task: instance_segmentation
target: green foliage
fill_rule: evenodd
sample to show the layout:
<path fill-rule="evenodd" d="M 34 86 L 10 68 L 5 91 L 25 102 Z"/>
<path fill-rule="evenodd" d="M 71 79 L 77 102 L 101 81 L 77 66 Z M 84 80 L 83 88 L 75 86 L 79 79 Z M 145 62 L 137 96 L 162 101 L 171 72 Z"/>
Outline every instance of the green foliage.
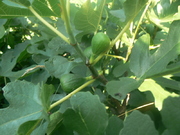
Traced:
<path fill-rule="evenodd" d="M 121 130 L 120 135 L 128 134 L 132 134 L 141 135 L 145 133 L 145 134 L 150 135 L 158 135 L 158 134 L 157 130 L 156 130 L 153 122 L 148 115 L 145 115 L 137 111 L 135 111 L 131 113 L 124 122 L 124 128 Z"/>
<path fill-rule="evenodd" d="M 3 89 L 5 98 L 7 99 L 9 103 L 9 107 L 0 110 L 1 114 L 1 118 L 0 127 L 1 133 L 5 135 L 8 134 L 12 134 L 16 133 L 21 124 L 22 124 L 29 121 L 41 119 L 45 119 L 48 120 L 47 108 L 48 109 L 50 104 L 49 99 L 52 94 L 53 90 L 54 89 L 50 86 L 46 85 L 46 86 L 35 85 L 29 82 L 25 81 L 13 81 L 15 82 L 8 83 Z M 34 124 L 29 127 L 34 126 L 35 123 L 37 123 L 38 122 L 34 122 Z"/>
<path fill-rule="evenodd" d="M 64 135 L 147 135 L 178 135 L 180 132 L 180 119 L 179 115 L 180 111 L 180 89 L 179 85 L 180 77 L 179 71 L 180 67 L 180 31 L 179 0 L 163 0 L 159 1 L 143 0 L 99 0 L 95 1 L 67 0 L 2 0 L 0 3 L 0 110 L 0 133 L 4 135 L 45 135 L 55 135 L 59 134 Z"/>
<path fill-rule="evenodd" d="M 71 109 L 67 109 L 63 115 L 64 116 L 64 120 L 63 123 L 69 128 L 75 131 L 81 135 L 87 135 L 92 134 L 96 135 L 103 134 L 105 131 L 105 127 L 106 129 L 108 119 L 105 107 L 99 100 L 100 99 L 96 96 L 94 96 L 88 92 L 89 93 L 85 93 L 79 92 L 79 93 L 75 95 L 70 99 L 70 103 L 72 107 Z M 102 115 L 99 115 L 100 114 Z"/>

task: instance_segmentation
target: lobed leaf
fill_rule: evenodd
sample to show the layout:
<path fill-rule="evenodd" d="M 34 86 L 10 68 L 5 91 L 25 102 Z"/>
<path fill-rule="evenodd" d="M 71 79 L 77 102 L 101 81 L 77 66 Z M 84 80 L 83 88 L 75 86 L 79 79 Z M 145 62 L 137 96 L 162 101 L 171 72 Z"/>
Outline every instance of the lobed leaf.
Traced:
<path fill-rule="evenodd" d="M 131 71 L 136 75 L 141 78 L 141 77 L 144 78 L 153 76 L 153 75 L 161 72 L 166 69 L 167 64 L 171 61 L 175 59 L 180 53 L 180 40 L 179 36 L 180 32 L 180 21 L 174 21 L 171 25 L 169 33 L 166 40 L 164 41 L 160 47 L 153 55 L 149 56 L 149 54 L 147 48 L 148 43 L 149 45 L 149 40 L 146 40 L 145 37 L 147 36 L 141 36 L 143 37 L 139 38 L 132 51 L 132 56 L 130 60 L 131 61 L 130 64 Z M 137 62 L 137 67 L 136 65 L 134 62 Z M 133 58 L 135 57 L 136 59 Z"/>
<path fill-rule="evenodd" d="M 46 120 L 46 122 L 42 120 L 42 122 L 41 120 L 39 124 L 38 122 L 40 121 L 37 120 L 33 120 L 35 121 L 28 121 L 24 123 L 19 127 L 18 131 L 18 135 L 29 135 L 27 134 L 34 135 L 38 135 L 36 134 L 40 135 L 44 135 L 46 133 L 47 125 L 48 127 L 48 123 Z M 37 126 L 34 131 L 34 126 L 37 125 Z"/>
<path fill-rule="evenodd" d="M 69 61 L 65 58 L 60 56 L 55 56 L 51 58 L 46 62 L 45 61 L 45 66 L 49 73 L 55 77 L 58 78 L 62 77 L 61 76 L 61 75 L 69 73 L 74 67 L 76 64 L 77 63 Z"/>
<path fill-rule="evenodd" d="M 91 92 L 80 92 L 70 98 L 70 102 L 72 106 L 72 109 L 68 109 L 63 115 L 64 120 L 63 122 L 67 128 L 73 129 L 75 131 L 80 135 L 103 135 L 105 131 L 108 122 L 108 118 L 105 107 L 100 101 L 98 97 L 91 94 L 89 93 Z"/>
<path fill-rule="evenodd" d="M 162 134 L 164 135 L 168 133 L 168 134 L 175 135 L 180 133 L 180 127 L 179 129 L 180 121 L 180 106 L 179 101 L 180 103 L 180 97 L 168 97 L 168 98 L 164 100 L 163 107 L 161 111 L 162 118 L 163 124 L 166 126 L 167 130 Z"/>
<path fill-rule="evenodd" d="M 113 97 L 118 100 L 120 100 L 124 99 L 129 92 L 135 89 L 137 89 L 142 82 L 142 80 L 137 80 L 130 78 L 126 77 L 122 77 L 121 79 L 120 77 L 120 81 L 109 81 L 106 85 L 107 92 Z"/>
<path fill-rule="evenodd" d="M 125 20 L 126 24 L 128 21 L 132 21 L 141 10 L 145 5 L 148 1 L 149 0 L 132 0 L 134 1 L 130 0 L 126 0 L 123 5 L 124 7 L 124 9 L 126 17 L 126 22 Z"/>
<path fill-rule="evenodd" d="M 59 17 L 60 15 L 60 9 L 58 5 L 58 1 L 56 0 L 47 0 L 49 1 L 43 0 L 35 0 L 33 3 L 32 0 L 10 0 L 5 0 L 3 1 L 4 2 L 0 1 L 0 18 L 18 17 L 21 16 L 34 16 L 27 7 L 29 7 L 31 5 L 37 12 L 39 14 L 42 16 L 55 16 Z M 15 2 L 12 2 L 13 1 Z M 20 4 L 22 5 L 19 5 Z"/>
<path fill-rule="evenodd" d="M 86 34 L 89 33 L 95 32 L 97 29 L 102 15 L 103 7 L 104 9 L 105 0 L 101 0 L 101 5 L 97 7 L 97 10 L 94 10 L 94 9 L 91 2 L 89 1 L 91 0 L 87 0 L 82 6 L 80 10 L 76 13 L 74 20 L 74 24 L 76 29 L 79 30 L 80 30 L 86 33 Z"/>
<path fill-rule="evenodd" d="M 137 76 L 135 77 L 140 77 L 144 75 L 147 70 L 150 66 L 150 55 L 149 51 L 150 37 L 148 34 L 144 34 L 146 35 L 141 36 L 134 45 L 134 47 L 133 47 L 130 59 L 130 70 Z"/>
<path fill-rule="evenodd" d="M 46 90 L 45 92 L 43 88 L 42 90 L 40 85 L 35 85 L 31 83 L 24 81 L 17 81 L 9 83 L 3 88 L 5 98 L 6 98 L 10 105 L 6 108 L 0 109 L 0 115 L 1 119 L 0 124 L 0 128 L 1 134 L 5 135 L 14 134 L 17 132 L 20 125 L 28 121 L 31 121 L 43 118 L 47 119 L 48 114 L 47 113 L 47 107 L 49 104 L 49 102 L 45 102 L 45 97 L 47 101 L 48 99 L 51 95 L 49 91 L 51 91 L 51 89 Z M 51 88 L 49 87 L 47 86 L 47 88 Z"/>
<path fill-rule="evenodd" d="M 50 115 L 50 122 L 48 126 L 47 133 L 48 135 L 52 133 L 55 128 L 56 128 L 58 124 L 62 122 L 63 118 L 62 114 L 58 111 L 56 112 L 54 112 L 54 113 Z"/>
<path fill-rule="evenodd" d="M 5 76 L 11 78 L 9 79 L 13 79 L 17 77 L 17 78 L 21 76 L 24 72 L 25 71 L 17 72 L 12 72 L 12 70 L 16 64 L 17 61 L 22 52 L 24 51 L 29 44 L 29 41 L 25 41 L 25 42 L 15 45 L 17 46 L 13 49 L 8 51 L 1 56 L 0 71 L 0 76 Z"/>
<path fill-rule="evenodd" d="M 123 125 L 123 121 L 119 118 L 116 116 L 111 116 L 109 119 L 108 125 L 106 129 L 106 135 L 118 135 L 120 131 L 121 129 L 122 131 Z"/>
<path fill-rule="evenodd" d="M 144 135 L 142 134 L 151 135 L 158 135 L 158 134 L 157 130 L 156 130 L 153 122 L 149 116 L 141 113 L 138 111 L 137 110 L 133 111 L 125 120 L 124 123 L 124 127 L 119 134 L 120 135 Z"/>

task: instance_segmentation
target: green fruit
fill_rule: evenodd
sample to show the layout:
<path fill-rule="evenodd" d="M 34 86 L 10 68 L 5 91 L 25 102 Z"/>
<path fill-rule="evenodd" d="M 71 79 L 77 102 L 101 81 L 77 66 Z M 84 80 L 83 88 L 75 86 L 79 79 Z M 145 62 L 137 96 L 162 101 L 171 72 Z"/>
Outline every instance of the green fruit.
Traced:
<path fill-rule="evenodd" d="M 97 55 L 107 52 L 110 48 L 110 41 L 109 37 L 105 34 L 101 32 L 97 33 L 97 34 L 93 36 L 91 44 L 92 46 L 92 52 Z"/>
<path fill-rule="evenodd" d="M 92 54 L 92 47 L 90 46 L 88 47 L 84 50 L 85 57 L 86 55 L 87 59 L 88 57 L 89 59 Z"/>
<path fill-rule="evenodd" d="M 61 86 L 64 91 L 68 93 L 71 92 L 80 86 L 85 83 L 86 79 L 77 75 L 73 74 L 65 74 L 61 76 L 60 80 Z"/>

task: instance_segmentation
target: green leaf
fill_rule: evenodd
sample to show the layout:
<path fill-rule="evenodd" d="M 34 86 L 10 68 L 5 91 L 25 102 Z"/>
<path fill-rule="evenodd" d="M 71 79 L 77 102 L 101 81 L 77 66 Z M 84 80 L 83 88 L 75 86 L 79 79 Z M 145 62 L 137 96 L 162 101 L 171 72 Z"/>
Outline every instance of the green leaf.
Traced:
<path fill-rule="evenodd" d="M 27 48 L 27 51 L 32 54 L 41 54 L 45 56 L 50 57 L 59 56 L 57 55 L 62 54 L 66 52 L 70 53 L 72 56 L 75 52 L 74 48 L 70 45 L 68 44 L 60 38 L 58 37 L 53 37 L 55 38 L 51 38 L 53 39 L 49 41 L 48 44 L 44 44 L 44 46 L 41 45 L 43 44 L 39 44 L 35 43 L 39 41 L 37 41 L 34 43 L 35 42 L 30 43 L 33 44 Z"/>
<path fill-rule="evenodd" d="M 108 125 L 106 129 L 106 135 L 118 135 L 120 131 L 123 127 L 123 121 L 119 118 L 116 116 L 111 116 L 109 119 Z"/>
<path fill-rule="evenodd" d="M 126 63 L 120 62 L 119 63 L 113 70 L 113 74 L 115 77 L 119 77 L 123 75 L 125 72 L 129 70 L 129 62 Z"/>
<path fill-rule="evenodd" d="M 149 54 L 147 48 L 147 47 L 149 40 L 146 41 L 145 37 L 147 38 L 149 37 L 144 36 L 139 39 L 138 39 L 137 43 L 132 51 L 131 64 L 130 64 L 131 69 L 134 73 L 136 75 L 139 77 L 140 77 L 144 78 L 153 76 L 153 75 L 161 72 L 166 69 L 167 64 L 171 61 L 175 59 L 180 53 L 180 40 L 179 36 L 180 32 L 180 21 L 176 21 L 171 24 L 171 25 L 169 33 L 166 40 L 164 41 L 160 47 L 154 54 L 150 56 L 150 60 L 149 58 Z M 144 42 L 145 42 L 143 45 L 141 44 Z M 137 61 L 137 65 L 136 67 L 136 63 Z M 135 57 L 136 59 L 133 58 Z"/>
<path fill-rule="evenodd" d="M 174 18 L 175 20 L 175 14 L 177 14 L 178 10 L 178 6 L 180 5 L 180 1 L 176 0 L 176 1 L 165 0 L 161 0 L 157 5 L 157 13 L 160 19 L 166 20 L 169 21 L 173 21 Z"/>
<path fill-rule="evenodd" d="M 76 15 L 74 19 L 75 28 L 78 30 L 80 30 L 87 33 L 91 33 L 97 30 L 102 14 L 103 8 L 104 8 L 105 0 L 101 0 L 99 6 L 97 6 L 97 10 L 94 10 L 93 7 L 92 2 L 91 4 L 90 0 L 87 0 L 82 6 L 80 10 L 76 13 Z"/>
<path fill-rule="evenodd" d="M 180 103 L 179 105 L 180 101 L 180 97 L 168 97 L 168 98 L 164 100 L 163 107 L 161 111 L 162 119 L 163 123 L 167 129 L 167 130 L 169 130 L 164 132 L 168 132 L 169 135 L 178 135 L 180 132 L 180 127 L 179 129 L 180 121 Z"/>
<path fill-rule="evenodd" d="M 51 134 L 58 124 L 62 122 L 63 118 L 62 114 L 58 111 L 56 112 L 54 112 L 54 113 L 50 115 L 50 122 L 48 126 L 47 133 L 48 135 Z"/>
<path fill-rule="evenodd" d="M 135 89 L 137 89 L 142 82 L 142 80 L 136 80 L 131 78 L 125 77 L 121 78 L 120 77 L 120 81 L 109 81 L 106 85 L 107 90 L 108 94 L 109 94 L 113 97 L 118 100 L 120 100 L 124 99 L 129 92 Z"/>
<path fill-rule="evenodd" d="M 71 106 L 72 104 L 72 109 L 68 109 L 63 115 L 64 120 L 63 122 L 67 128 L 69 128 L 75 130 L 80 135 L 103 135 L 105 131 L 105 129 L 108 123 L 108 119 L 105 107 L 100 101 L 98 97 L 93 95 L 89 92 L 80 92 L 70 98 Z"/>
<path fill-rule="evenodd" d="M 40 89 L 41 89 L 41 91 L 40 98 L 45 111 L 47 112 L 51 103 L 50 98 L 54 92 L 55 90 L 53 85 L 52 84 L 50 85 L 45 84 L 43 85 L 42 85 Z"/>
<path fill-rule="evenodd" d="M 35 120 L 43 118 L 47 119 L 48 114 L 47 114 L 46 110 L 43 109 L 47 107 L 47 106 L 45 102 L 41 99 L 44 94 L 45 97 L 49 97 L 51 95 L 45 95 L 50 93 L 49 92 L 41 92 L 45 89 L 41 89 L 40 85 L 35 85 L 31 83 L 24 81 L 17 81 L 9 83 L 3 88 L 5 98 L 6 98 L 10 105 L 9 106 L 9 107 L 2 109 L 0 109 L 0 115 L 1 119 L 0 124 L 0 128 L 1 134 L 5 135 L 14 134 L 17 132 L 20 125 L 26 122 L 32 120 L 30 121 Z M 45 94 L 42 93 L 47 93 Z M 50 99 L 45 99 L 48 100 Z"/>
<path fill-rule="evenodd" d="M 158 50 L 152 55 L 151 59 L 150 68 L 147 70 L 146 75 L 147 76 L 149 76 L 157 73 L 160 72 L 165 69 L 167 65 L 170 61 L 175 59 L 180 53 L 180 39 L 178 35 L 180 34 L 180 21 L 175 21 L 171 24 L 170 29 L 167 38 L 162 44 Z"/>
<path fill-rule="evenodd" d="M 157 130 L 156 130 L 153 122 L 149 116 L 145 114 L 140 113 L 140 112 L 136 110 L 134 111 L 128 116 L 127 117 L 124 122 L 124 127 L 121 131 L 119 135 L 144 135 L 142 134 L 151 135 L 158 135 L 158 134 Z"/>
<path fill-rule="evenodd" d="M 138 77 L 140 77 L 144 75 L 144 74 L 150 66 L 150 55 L 149 51 L 150 37 L 148 34 L 146 34 L 142 36 L 138 39 L 133 48 L 132 51 L 130 59 L 130 70 Z"/>
<path fill-rule="evenodd" d="M 38 120 L 33 120 L 35 121 L 30 121 L 26 122 L 19 127 L 18 131 L 18 135 L 24 135 L 28 133 L 29 131 L 30 133 L 30 131 L 35 124 L 36 124 Z"/>
<path fill-rule="evenodd" d="M 123 5 L 124 5 L 124 9 L 126 17 L 126 21 L 124 22 L 132 21 L 141 10 L 145 5 L 148 1 L 149 0 L 132 0 L 134 1 L 130 0 L 126 0 Z"/>
<path fill-rule="evenodd" d="M 140 92 L 139 90 L 135 90 L 130 93 L 130 98 L 128 102 L 128 105 L 135 108 L 135 107 L 140 106 L 143 104 L 145 104 L 150 101 L 148 100 L 150 99 L 146 98 L 148 96 L 149 97 L 153 94 L 150 92 Z M 149 102 L 153 102 L 154 100 L 153 95 L 152 98 L 153 100 Z"/>
<path fill-rule="evenodd" d="M 180 81 L 177 81 L 170 79 L 162 77 L 157 77 L 159 78 L 154 78 L 153 80 L 157 81 L 155 82 L 161 85 L 161 87 L 165 88 L 165 87 L 180 91 L 179 82 Z"/>
<path fill-rule="evenodd" d="M 16 64 L 17 60 L 20 55 L 26 48 L 29 44 L 29 41 L 27 41 L 22 43 L 21 43 L 17 45 L 16 46 L 14 49 L 8 51 L 1 56 L 2 62 L 1 60 L 0 67 L 0 72 L 1 76 L 7 76 L 5 77 L 11 76 L 12 72 L 12 70 Z"/>
<path fill-rule="evenodd" d="M 33 121 L 28 121 L 24 123 L 19 127 L 18 131 L 18 135 L 29 135 L 27 134 L 34 135 L 38 135 L 36 134 L 40 135 L 44 135 L 46 132 L 46 131 L 48 124 L 48 122 L 46 122 L 42 120 L 42 121 L 35 120 Z M 36 129 L 34 126 L 36 125 L 37 126 Z M 35 128 L 35 130 L 33 129 Z"/>
<path fill-rule="evenodd" d="M 0 35 L 0 39 L 4 36 L 5 32 L 5 30 L 4 26 L 0 26 L 0 31 L 1 31 Z"/>
<path fill-rule="evenodd" d="M 47 0 L 49 1 L 43 0 L 35 0 L 32 4 L 32 6 L 37 12 L 39 14 L 42 16 L 55 16 L 60 17 L 60 7 L 58 5 L 58 1 L 56 0 Z M 20 8 L 19 8 L 17 4 L 14 6 L 11 4 L 13 3 L 9 4 L 8 3 L 10 2 L 6 0 L 6 1 L 8 5 L 5 4 L 1 1 L 0 2 L 0 18 L 19 17 L 17 16 L 35 16 L 29 11 L 31 10 L 26 9 L 22 6 L 20 6 L 24 8 Z M 21 3 L 24 3 L 24 0 L 21 0 Z M 25 6 L 27 6 L 28 2 L 27 5 L 25 2 Z M 9 6 L 10 5 L 12 6 Z"/>
<path fill-rule="evenodd" d="M 69 73 L 73 68 L 76 64 L 77 63 L 69 61 L 65 58 L 60 56 L 55 56 L 51 58 L 45 63 L 46 70 L 47 69 L 50 74 L 57 78 L 60 78 L 61 76 L 61 75 Z"/>
<path fill-rule="evenodd" d="M 177 96 L 179 96 L 174 93 L 171 93 L 167 91 L 154 81 L 155 80 L 150 79 L 146 79 L 141 85 L 139 88 L 139 90 L 143 92 L 146 91 L 151 91 L 155 99 L 155 105 L 160 111 L 162 108 L 162 107 L 164 99 L 165 99 L 170 96 L 174 97 Z"/>
<path fill-rule="evenodd" d="M 125 15 L 124 10 L 120 9 L 121 10 L 111 10 L 110 13 L 114 16 L 118 18 L 119 18 L 120 21 L 123 22 L 126 20 L 126 16 Z"/>
<path fill-rule="evenodd" d="M 30 6 L 31 5 L 30 0 L 3 0 L 3 3 L 7 4 L 9 6 L 17 7 L 22 8 L 26 8 Z M 33 0 L 31 0 L 31 1 L 32 1 Z"/>
<path fill-rule="evenodd" d="M 52 39 L 48 44 L 47 48 L 45 49 L 49 49 L 46 51 L 52 52 L 52 56 L 51 54 L 52 57 L 54 53 L 54 55 L 57 54 L 55 55 L 60 54 L 64 54 L 62 53 L 67 52 L 73 54 L 74 52 L 74 48 L 70 45 L 65 42 L 60 38 L 58 37 L 56 37 Z"/>
<path fill-rule="evenodd" d="M 0 19 L 0 26 L 3 26 L 7 21 L 7 19 Z"/>

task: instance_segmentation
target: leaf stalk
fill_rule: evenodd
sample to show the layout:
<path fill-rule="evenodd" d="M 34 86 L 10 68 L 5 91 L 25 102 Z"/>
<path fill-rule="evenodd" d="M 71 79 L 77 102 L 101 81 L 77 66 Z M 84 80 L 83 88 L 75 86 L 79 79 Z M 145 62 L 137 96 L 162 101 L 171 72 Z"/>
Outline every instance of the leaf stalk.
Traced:
<path fill-rule="evenodd" d="M 70 43 L 67 37 L 62 34 L 61 32 L 56 29 L 51 25 L 37 13 L 30 5 L 29 9 L 38 19 L 50 29 L 55 33 L 66 42 L 69 44 L 70 44 Z"/>
<path fill-rule="evenodd" d="M 70 93 L 61 99 L 51 105 L 50 106 L 49 111 L 53 108 L 57 106 L 68 99 L 75 94 L 84 88 L 93 83 L 96 79 L 93 79 L 85 83 Z"/>

